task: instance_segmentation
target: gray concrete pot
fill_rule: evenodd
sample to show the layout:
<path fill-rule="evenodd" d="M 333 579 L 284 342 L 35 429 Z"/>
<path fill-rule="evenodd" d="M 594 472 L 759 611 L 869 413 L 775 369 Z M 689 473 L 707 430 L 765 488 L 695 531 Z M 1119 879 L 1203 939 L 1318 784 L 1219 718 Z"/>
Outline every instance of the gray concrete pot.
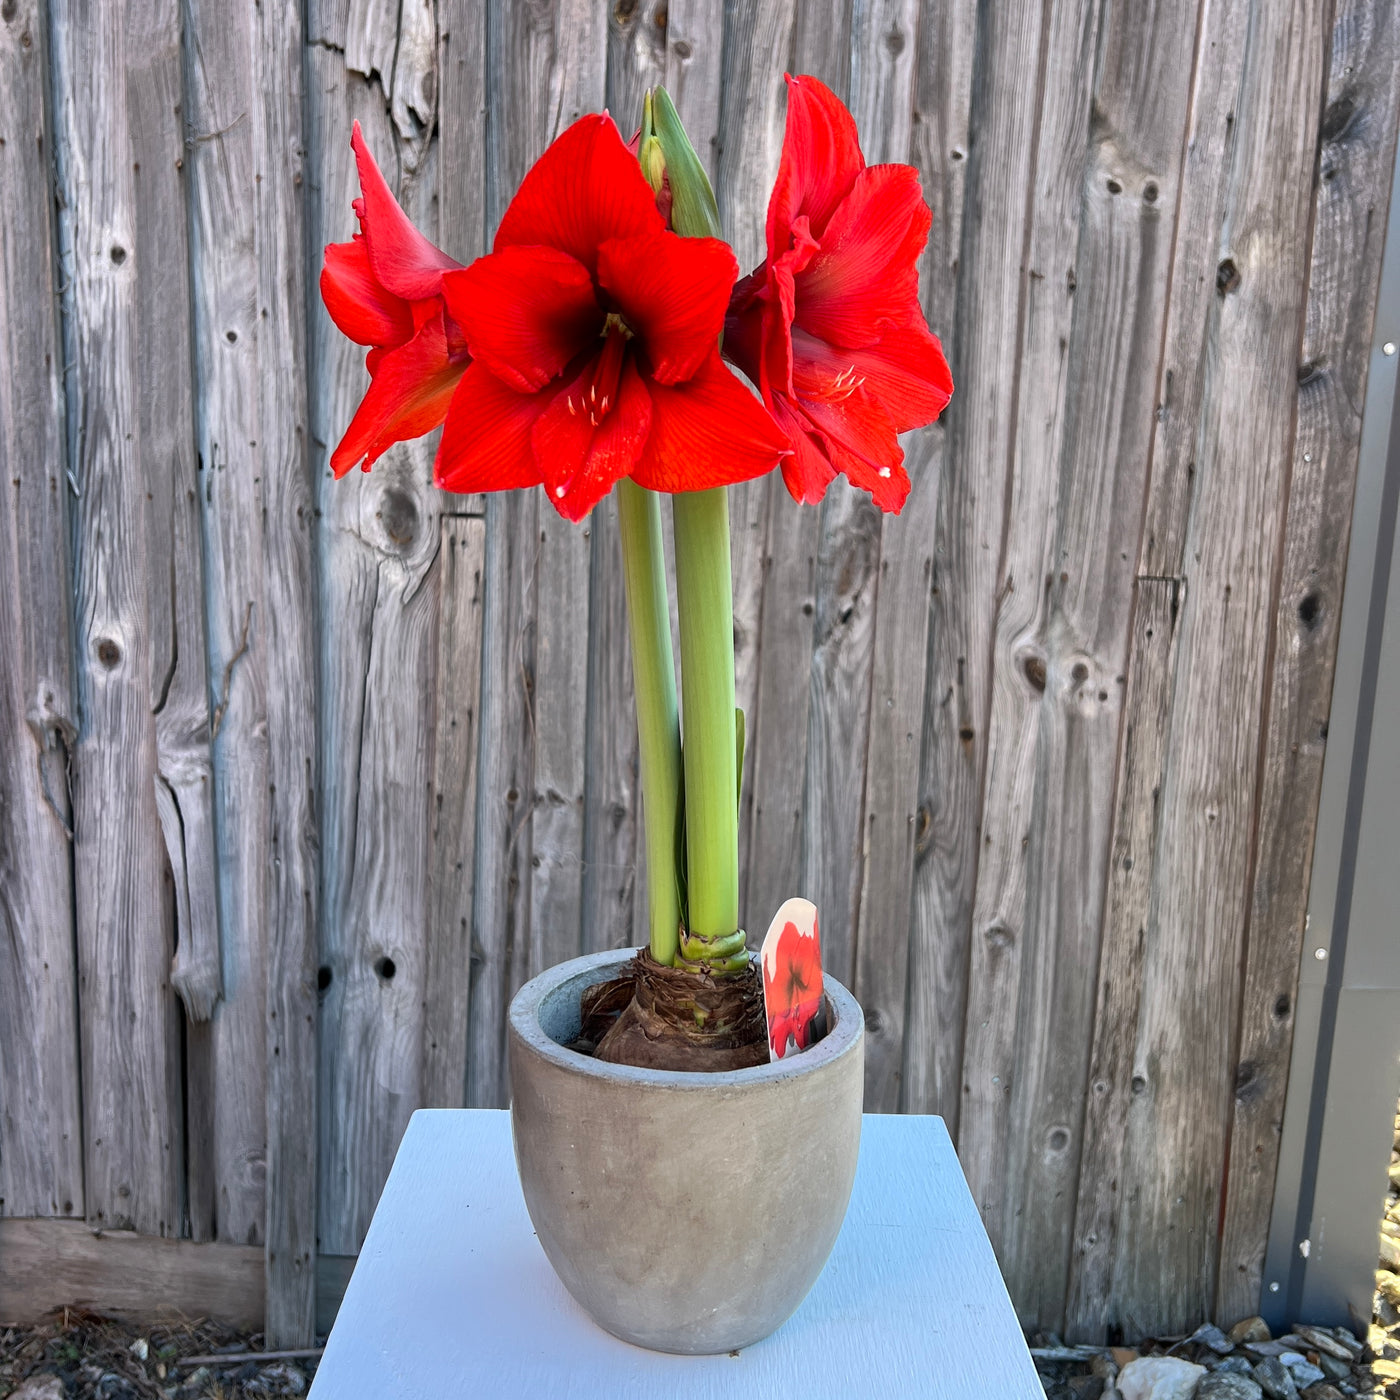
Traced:
<path fill-rule="evenodd" d="M 859 1147 L 863 1085 L 864 1021 L 856 999 L 829 976 L 825 980 L 830 1031 L 814 1048 L 777 1063 L 724 1073 L 669 1072 L 606 1064 L 563 1048 L 580 1030 L 579 999 L 585 988 L 616 975 L 632 954 L 626 949 L 579 958 L 551 969 L 521 988 L 508 1014 L 514 1148 L 526 1205 L 545 1253 L 568 1290 L 598 1324 L 621 1339 L 658 1351 L 709 1355 L 749 1346 L 768 1335 L 792 1314 L 818 1277 L 839 1232 L 852 1188 Z"/>

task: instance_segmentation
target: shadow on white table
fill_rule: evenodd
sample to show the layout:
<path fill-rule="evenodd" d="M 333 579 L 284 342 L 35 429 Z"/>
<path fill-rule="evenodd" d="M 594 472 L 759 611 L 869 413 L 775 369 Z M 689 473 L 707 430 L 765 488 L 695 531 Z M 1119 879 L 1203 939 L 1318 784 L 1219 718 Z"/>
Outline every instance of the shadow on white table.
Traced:
<path fill-rule="evenodd" d="M 516 1174 L 506 1111 L 417 1111 L 401 1144 L 311 1390 L 313 1400 L 453 1400 L 457 1397 L 558 1400 L 692 1399 L 839 1400 L 861 1396 L 898 1400 L 1042 1400 L 1043 1391 L 941 1118 L 867 1114 L 851 1207 L 827 1267 L 798 1312 L 770 1338 L 734 1356 L 676 1357 L 649 1352 L 615 1339 L 592 1322 L 559 1282 L 533 1233 Z"/>

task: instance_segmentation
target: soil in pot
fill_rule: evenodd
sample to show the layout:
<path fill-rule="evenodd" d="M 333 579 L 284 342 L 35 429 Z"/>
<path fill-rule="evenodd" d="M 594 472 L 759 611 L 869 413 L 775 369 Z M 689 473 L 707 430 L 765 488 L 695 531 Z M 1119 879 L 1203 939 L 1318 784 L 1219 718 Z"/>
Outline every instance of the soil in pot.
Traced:
<path fill-rule="evenodd" d="M 765 1063 L 769 1060 L 762 987 L 757 969 L 752 960 L 742 973 L 716 976 L 702 970 L 666 966 L 655 961 L 642 947 L 620 977 L 591 987 L 581 999 L 582 1028 L 572 1047 L 609 1063 L 661 1070 L 707 1072 L 728 1071 Z"/>

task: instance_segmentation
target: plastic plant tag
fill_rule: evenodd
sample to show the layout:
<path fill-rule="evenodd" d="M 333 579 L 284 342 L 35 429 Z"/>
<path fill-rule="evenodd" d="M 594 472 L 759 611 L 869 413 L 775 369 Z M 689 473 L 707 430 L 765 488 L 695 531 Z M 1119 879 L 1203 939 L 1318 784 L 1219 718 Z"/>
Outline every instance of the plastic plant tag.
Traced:
<path fill-rule="evenodd" d="M 822 995 L 823 985 L 816 905 L 805 899 L 791 898 L 780 907 L 763 940 L 760 953 L 771 1060 L 777 1060 L 808 1047 L 823 1033 Z"/>

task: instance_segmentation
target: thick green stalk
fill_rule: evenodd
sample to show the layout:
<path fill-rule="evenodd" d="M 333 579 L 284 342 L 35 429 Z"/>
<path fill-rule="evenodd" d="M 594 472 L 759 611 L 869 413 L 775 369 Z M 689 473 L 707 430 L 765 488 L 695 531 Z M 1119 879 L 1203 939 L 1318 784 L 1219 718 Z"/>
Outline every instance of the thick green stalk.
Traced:
<path fill-rule="evenodd" d="M 617 496 L 639 739 L 646 849 L 651 957 L 667 967 L 675 962 L 679 944 L 680 912 L 676 869 L 681 773 L 681 750 L 659 497 L 626 477 L 618 483 Z"/>
<path fill-rule="evenodd" d="M 736 725 L 729 517 L 725 487 L 673 494 L 674 533 L 681 654 L 681 679 L 685 721 L 683 750 L 689 930 L 702 939 L 722 939 L 738 930 L 738 838 Z"/>

